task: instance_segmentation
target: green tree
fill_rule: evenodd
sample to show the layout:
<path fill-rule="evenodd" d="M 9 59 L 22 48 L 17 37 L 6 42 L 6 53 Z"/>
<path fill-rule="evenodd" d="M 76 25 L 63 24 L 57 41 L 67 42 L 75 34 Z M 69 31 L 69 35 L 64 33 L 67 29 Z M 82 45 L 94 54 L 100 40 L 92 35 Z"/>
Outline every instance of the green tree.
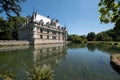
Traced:
<path fill-rule="evenodd" d="M 117 26 L 113 28 L 114 34 L 114 41 L 120 41 L 118 38 L 120 35 L 120 25 L 119 27 Z"/>
<path fill-rule="evenodd" d="M 87 43 L 86 35 L 82 35 L 80 36 L 82 40 L 82 43 Z"/>
<path fill-rule="evenodd" d="M 103 33 L 98 33 L 96 36 L 96 41 L 103 41 L 104 36 Z"/>
<path fill-rule="evenodd" d="M 9 23 L 6 21 L 1 17 L 0 20 L 0 38 L 1 40 L 5 40 L 6 38 L 6 40 L 13 39 L 12 34 L 12 29 L 13 28 L 9 27 Z"/>
<path fill-rule="evenodd" d="M 20 3 L 25 1 L 27 0 L 0 0 L 0 13 L 5 12 L 7 16 L 9 16 L 10 17 L 12 12 L 16 14 L 18 16 L 21 14 L 19 13 L 21 10 Z"/>
<path fill-rule="evenodd" d="M 18 39 L 18 32 L 17 27 L 18 29 L 19 25 L 24 23 L 24 21 L 25 23 L 27 19 L 23 17 L 11 17 L 7 19 L 9 20 L 4 20 L 1 16 L 0 19 L 0 38 L 1 40 L 5 40 Z"/>
<path fill-rule="evenodd" d="M 112 37 L 113 41 L 120 41 L 119 37 L 120 35 L 120 0 L 100 0 L 99 5 L 100 8 L 99 11 L 101 15 L 100 17 L 100 21 L 105 23 L 109 23 L 110 22 L 115 24 L 115 26 L 113 30 L 111 31 L 110 32 L 109 36 Z"/>
<path fill-rule="evenodd" d="M 18 27 L 22 24 L 27 21 L 27 18 L 23 17 L 19 17 L 16 16 L 8 18 L 9 27 L 12 27 L 12 33 L 13 39 L 16 39 L 17 41 L 18 37 Z"/>
<path fill-rule="evenodd" d="M 90 32 L 89 34 L 88 32 L 87 39 L 89 41 L 94 41 L 95 39 L 95 33 L 94 32 Z"/>
<path fill-rule="evenodd" d="M 100 8 L 99 11 L 101 15 L 100 17 L 100 21 L 105 23 L 109 23 L 110 22 L 115 23 L 115 27 L 120 26 L 120 1 L 118 0 L 100 0 L 99 4 Z"/>
<path fill-rule="evenodd" d="M 81 36 L 73 34 L 74 35 L 68 35 L 68 41 L 73 41 L 71 42 L 78 43 L 87 42 L 87 41 L 84 36 Z"/>
<path fill-rule="evenodd" d="M 112 37 L 108 37 L 110 36 L 106 37 L 105 36 L 104 41 L 112 41 Z"/>

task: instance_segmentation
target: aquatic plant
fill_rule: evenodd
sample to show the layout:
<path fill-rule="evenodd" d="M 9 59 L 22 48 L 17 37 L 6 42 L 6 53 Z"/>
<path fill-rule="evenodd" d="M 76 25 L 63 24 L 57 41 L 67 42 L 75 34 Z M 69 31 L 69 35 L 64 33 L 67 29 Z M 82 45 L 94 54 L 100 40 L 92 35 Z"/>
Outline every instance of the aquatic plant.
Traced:
<path fill-rule="evenodd" d="M 17 79 L 14 74 L 8 71 L 6 72 L 0 73 L 0 80 L 13 80 Z"/>
<path fill-rule="evenodd" d="M 46 66 L 48 65 L 44 65 L 43 67 L 39 66 L 34 66 L 32 70 L 29 72 L 27 72 L 28 78 L 27 80 L 53 80 L 53 71 L 50 66 L 51 65 Z"/>

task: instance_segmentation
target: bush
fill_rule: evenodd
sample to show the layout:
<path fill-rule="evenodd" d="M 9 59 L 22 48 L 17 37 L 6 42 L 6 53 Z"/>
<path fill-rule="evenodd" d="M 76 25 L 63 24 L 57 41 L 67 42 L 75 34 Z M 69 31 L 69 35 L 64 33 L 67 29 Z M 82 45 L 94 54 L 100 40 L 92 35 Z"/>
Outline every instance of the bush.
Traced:
<path fill-rule="evenodd" d="M 116 41 L 120 41 L 120 37 L 119 35 L 116 39 Z"/>
<path fill-rule="evenodd" d="M 112 41 L 112 37 L 106 37 L 105 36 L 104 41 Z"/>
<path fill-rule="evenodd" d="M 87 43 L 87 40 L 84 40 L 83 43 Z"/>

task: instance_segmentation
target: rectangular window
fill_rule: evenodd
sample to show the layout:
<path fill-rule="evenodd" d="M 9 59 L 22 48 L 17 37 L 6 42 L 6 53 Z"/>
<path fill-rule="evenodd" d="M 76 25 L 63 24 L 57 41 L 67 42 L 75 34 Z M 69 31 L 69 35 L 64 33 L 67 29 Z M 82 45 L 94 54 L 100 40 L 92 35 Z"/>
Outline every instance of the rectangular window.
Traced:
<path fill-rule="evenodd" d="M 49 34 L 49 30 L 47 30 L 47 34 Z"/>
<path fill-rule="evenodd" d="M 33 31 L 33 28 L 31 28 L 31 31 Z"/>
<path fill-rule="evenodd" d="M 52 36 L 52 39 L 56 39 L 56 36 Z"/>
<path fill-rule="evenodd" d="M 61 34 L 64 36 L 64 33 Z"/>
<path fill-rule="evenodd" d="M 40 30 L 41 34 L 43 31 L 41 28 Z"/>
<path fill-rule="evenodd" d="M 57 38 L 60 40 L 60 37 Z"/>
<path fill-rule="evenodd" d="M 37 28 L 37 32 L 40 32 L 40 30 L 41 29 Z"/>
<path fill-rule="evenodd" d="M 55 31 L 51 32 L 55 35 L 56 35 L 56 32 Z"/>
<path fill-rule="evenodd" d="M 64 40 L 64 37 L 61 38 Z"/>
<path fill-rule="evenodd" d="M 47 36 L 47 39 L 49 39 L 49 36 Z"/>
<path fill-rule="evenodd" d="M 44 38 L 43 37 L 43 35 L 40 35 L 40 39 Z"/>
<path fill-rule="evenodd" d="M 60 32 L 58 32 L 58 35 L 60 35 Z"/>

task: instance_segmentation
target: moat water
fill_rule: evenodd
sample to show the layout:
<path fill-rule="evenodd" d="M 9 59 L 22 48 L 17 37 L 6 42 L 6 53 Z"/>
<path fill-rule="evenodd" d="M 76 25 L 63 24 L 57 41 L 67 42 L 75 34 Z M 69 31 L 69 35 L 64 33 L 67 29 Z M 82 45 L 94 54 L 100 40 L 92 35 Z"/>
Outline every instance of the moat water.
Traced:
<path fill-rule="evenodd" d="M 17 75 L 20 80 L 26 80 L 26 71 L 31 68 L 32 68 L 34 64 L 42 64 L 40 65 L 50 64 L 54 71 L 54 80 L 120 80 L 120 74 L 115 71 L 110 63 L 110 56 L 111 54 L 120 53 L 120 51 L 115 49 L 112 47 L 108 45 L 104 45 L 88 44 L 71 44 L 67 45 L 50 45 L 44 46 L 39 45 L 25 49 L 21 50 L 9 51 L 0 52 L 0 73 L 5 73 L 3 72 L 9 71 Z"/>

